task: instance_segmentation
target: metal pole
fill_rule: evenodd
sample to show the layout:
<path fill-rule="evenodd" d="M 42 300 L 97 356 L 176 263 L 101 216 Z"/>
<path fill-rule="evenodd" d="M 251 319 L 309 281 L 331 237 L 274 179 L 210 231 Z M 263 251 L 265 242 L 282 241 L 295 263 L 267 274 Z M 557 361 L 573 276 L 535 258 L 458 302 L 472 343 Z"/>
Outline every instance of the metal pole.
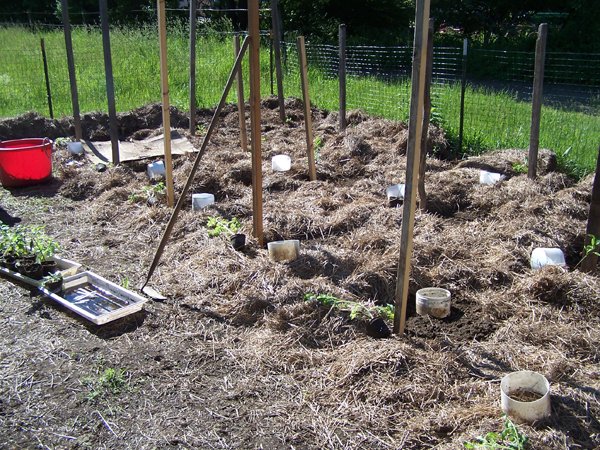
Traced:
<path fill-rule="evenodd" d="M 47 58 L 45 48 L 45 43 L 43 38 L 41 38 L 40 41 L 42 55 L 43 61 L 43 66 L 45 78 L 45 82 L 47 95 L 47 99 L 49 110 L 50 118 L 54 118 L 53 112 L 52 99 L 50 83 L 49 78 L 49 74 L 47 62 Z"/>
<path fill-rule="evenodd" d="M 107 0 L 100 0 L 99 4 L 101 20 L 102 35 L 104 59 L 106 85 L 108 105 L 109 121 L 109 132 L 111 140 L 112 154 L 112 161 L 114 165 L 120 162 L 117 119 L 116 112 L 114 85 L 112 67 L 109 24 L 108 21 Z"/>
<path fill-rule="evenodd" d="M 462 66 L 461 87 L 460 108 L 459 127 L 458 150 L 459 156 L 462 152 L 463 135 L 464 127 L 464 107 L 466 87 L 467 69 L 468 47 L 468 39 L 465 38 L 463 42 Z"/>
<path fill-rule="evenodd" d="M 427 200 L 425 186 L 426 160 L 427 154 L 428 133 L 430 120 L 431 106 L 431 86 L 433 59 L 433 45 L 434 23 L 434 19 L 430 17 L 429 21 L 427 42 L 426 65 L 426 70 L 424 91 L 423 122 L 423 130 L 421 138 L 421 152 L 419 166 L 418 188 L 419 198 L 419 209 L 426 212 L 427 206 Z"/>
<path fill-rule="evenodd" d="M 305 123 L 305 130 L 307 147 L 307 151 L 309 170 L 309 179 L 312 181 L 316 180 L 316 172 L 313 137 L 312 122 L 311 109 L 307 69 L 308 69 L 305 46 L 305 41 L 304 36 L 299 36 L 297 39 L 297 44 L 300 67 L 301 83 L 304 107 Z"/>
<path fill-rule="evenodd" d="M 244 94 L 242 70 L 241 71 L 241 66 L 236 75 L 237 83 L 237 89 L 238 112 L 240 131 L 240 143 L 243 151 L 248 151 L 247 140 L 247 135 L 245 115 L 245 109 Z M 236 59 L 240 52 L 240 36 L 236 34 L 234 37 L 234 53 Z"/>
<path fill-rule="evenodd" d="M 62 16 L 63 25 L 68 67 L 73 114 L 76 140 L 80 141 L 82 138 L 82 134 L 80 113 L 78 95 L 74 59 L 72 44 L 71 31 L 68 10 L 68 0 L 61 0 Z"/>
<path fill-rule="evenodd" d="M 189 51 L 190 55 L 189 78 L 189 101 L 190 115 L 189 130 L 190 134 L 195 135 L 196 109 L 197 106 L 196 101 L 196 29 L 197 7 L 196 0 L 190 0 L 190 11 L 189 24 L 190 28 L 189 33 Z"/>
<path fill-rule="evenodd" d="M 345 130 L 346 126 L 346 24 L 339 24 L 339 66 L 338 70 L 339 74 L 339 127 L 340 131 Z"/>
<path fill-rule="evenodd" d="M 279 107 L 280 120 L 284 123 L 286 118 L 284 101 L 283 80 L 283 76 L 281 58 L 281 41 L 282 41 L 278 0 L 271 0 L 272 28 L 276 76 L 277 92 Z"/>

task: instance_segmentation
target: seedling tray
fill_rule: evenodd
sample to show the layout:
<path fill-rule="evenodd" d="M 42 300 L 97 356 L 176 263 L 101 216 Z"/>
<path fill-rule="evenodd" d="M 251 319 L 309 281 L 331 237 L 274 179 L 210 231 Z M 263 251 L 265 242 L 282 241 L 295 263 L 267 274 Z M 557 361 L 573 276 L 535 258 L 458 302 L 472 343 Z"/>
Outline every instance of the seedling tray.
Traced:
<path fill-rule="evenodd" d="M 81 268 L 81 264 L 75 262 L 70 260 L 61 258 L 57 256 L 54 256 L 49 259 L 56 261 L 60 273 L 65 277 L 75 275 Z M 42 282 L 41 280 L 37 280 L 23 275 L 17 272 L 4 267 L 0 267 L 0 273 L 8 276 L 22 283 L 35 287 L 41 286 Z"/>
<path fill-rule="evenodd" d="M 46 295 L 67 308 L 96 324 L 101 325 L 140 311 L 147 299 L 139 295 L 109 281 L 90 271 L 86 271 L 63 279 L 63 290 L 60 294 L 52 293 L 42 287 L 38 288 Z"/>

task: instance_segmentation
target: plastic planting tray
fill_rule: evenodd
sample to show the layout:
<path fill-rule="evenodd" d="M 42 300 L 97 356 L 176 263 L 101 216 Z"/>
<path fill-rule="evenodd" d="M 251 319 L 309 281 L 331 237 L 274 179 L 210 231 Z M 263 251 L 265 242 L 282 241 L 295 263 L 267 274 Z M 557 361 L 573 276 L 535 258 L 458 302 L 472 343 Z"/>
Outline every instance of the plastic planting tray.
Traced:
<path fill-rule="evenodd" d="M 52 293 L 41 287 L 39 288 L 43 293 L 62 305 L 85 318 L 96 324 L 101 325 L 141 310 L 147 299 L 107 280 L 89 271 L 85 271 L 66 278 L 63 282 L 63 291 L 59 293 Z"/>

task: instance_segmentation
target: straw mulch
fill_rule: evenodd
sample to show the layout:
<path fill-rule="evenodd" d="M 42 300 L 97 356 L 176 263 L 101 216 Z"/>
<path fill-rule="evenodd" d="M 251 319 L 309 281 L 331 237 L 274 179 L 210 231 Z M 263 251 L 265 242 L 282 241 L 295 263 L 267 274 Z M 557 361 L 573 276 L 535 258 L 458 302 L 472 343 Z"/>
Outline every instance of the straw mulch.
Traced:
<path fill-rule="evenodd" d="M 534 449 L 597 448 L 600 444 L 600 277 L 578 271 L 593 177 L 577 181 L 557 172 L 551 152 L 543 152 L 538 180 L 532 181 L 515 169 L 526 159 L 523 150 L 500 151 L 462 161 L 435 159 L 449 152 L 441 130 L 431 127 L 426 184 L 428 207 L 416 215 L 406 336 L 378 340 L 366 335 L 366 323 L 304 299 L 304 293 L 322 293 L 371 305 L 393 304 L 403 207 L 390 207 L 385 196 L 386 186 L 405 181 L 407 126 L 352 111 L 346 132 L 337 132 L 337 114 L 313 109 L 315 134 L 324 143 L 318 150 L 317 181 L 308 181 L 301 103 L 287 100 L 288 122 L 280 125 L 274 101 L 262 104 L 264 228 L 266 240 L 300 239 L 302 255 L 291 263 L 273 263 L 252 237 L 251 154 L 240 149 L 237 110 L 229 105 L 193 180 L 192 192 L 215 193 L 216 204 L 202 212 L 193 212 L 188 198 L 151 284 L 168 296 L 167 302 L 148 302 L 144 312 L 99 328 L 7 281 L 0 281 L 0 425 L 1 448 L 286 448 L 456 449 L 486 432 L 502 430 L 499 380 L 514 370 L 537 370 L 551 382 L 553 414 L 541 423 L 518 425 Z M 123 164 L 100 173 L 84 160 L 72 160 L 63 148 L 54 153 L 55 180 L 47 185 L 11 191 L 0 190 L 1 215 L 30 224 L 44 224 L 63 247 L 62 254 L 133 290 L 143 282 L 170 213 L 163 195 L 147 199 L 146 161 Z M 430 285 L 452 291 L 452 314 L 443 321 L 415 315 L 415 291 Z M 250 242 L 242 253 L 232 249 L 226 236 L 208 238 L 205 221 L 213 215 L 239 219 Z M 560 247 L 569 266 L 530 270 L 529 257 L 535 247 Z M 157 113 L 153 105 L 121 117 L 122 139 L 154 132 L 143 115 Z M 125 385 L 115 392 L 105 390 L 93 400 L 89 394 L 106 368 L 124 368 Z M 175 191 L 180 192 L 192 167 L 194 154 L 174 160 Z M 284 174 L 270 171 L 271 156 L 282 153 L 292 156 L 292 169 Z M 501 171 L 507 178 L 493 186 L 479 185 L 479 169 Z M 84 131 L 100 133 L 103 117 L 97 117 Z M 11 120 L 25 134 L 28 116 Z M 52 123 L 35 117 L 35 127 L 51 129 Z M 199 118 L 207 126 L 211 114 L 205 111 Z M 7 138 L 11 128 L 3 122 L 0 129 Z M 198 148 L 203 137 L 189 137 Z"/>

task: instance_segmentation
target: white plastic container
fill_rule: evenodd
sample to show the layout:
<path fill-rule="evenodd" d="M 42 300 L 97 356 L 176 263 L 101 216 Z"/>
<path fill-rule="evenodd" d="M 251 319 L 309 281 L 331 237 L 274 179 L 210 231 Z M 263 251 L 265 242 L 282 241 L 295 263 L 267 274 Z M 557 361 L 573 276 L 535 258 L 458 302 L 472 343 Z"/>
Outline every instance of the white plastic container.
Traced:
<path fill-rule="evenodd" d="M 506 178 L 504 175 L 497 173 L 490 172 L 482 170 L 481 169 L 479 180 L 480 184 L 491 185 L 492 185 Z"/>
<path fill-rule="evenodd" d="M 192 195 L 192 211 L 198 211 L 210 205 L 215 203 L 215 198 L 213 194 L 207 193 L 196 193 Z"/>
<path fill-rule="evenodd" d="M 564 254 L 561 249 L 557 248 L 535 248 L 532 253 L 530 262 L 532 269 L 540 269 L 544 266 L 549 265 L 555 265 L 563 267 L 566 267 L 566 264 Z"/>
<path fill-rule="evenodd" d="M 82 143 L 78 141 L 74 141 L 76 142 L 70 142 L 67 144 L 67 148 L 70 153 L 76 155 L 82 154 L 84 153 L 84 149 Z"/>
<path fill-rule="evenodd" d="M 405 191 L 405 184 L 397 184 L 387 187 L 386 192 L 386 193 L 388 201 L 398 200 L 402 200 L 404 199 Z"/>
<path fill-rule="evenodd" d="M 291 157 L 287 155 L 279 154 L 281 155 L 276 155 L 272 157 L 272 170 L 280 172 L 289 171 L 291 167 Z"/>
<path fill-rule="evenodd" d="M 501 379 L 501 406 L 504 413 L 516 420 L 529 423 L 548 417 L 551 413 L 550 390 L 550 386 L 548 380 L 542 375 L 536 372 L 530 371 L 519 371 L 508 374 Z"/>
<path fill-rule="evenodd" d="M 165 168 L 164 161 L 160 160 L 147 165 L 147 174 L 150 180 L 161 179 L 165 177 Z"/>
<path fill-rule="evenodd" d="M 282 241 L 275 241 L 267 243 L 269 258 L 274 261 L 291 261 L 297 259 L 299 255 L 300 249 L 300 240 L 284 240 Z"/>
<path fill-rule="evenodd" d="M 444 318 L 450 315 L 451 309 L 451 292 L 445 289 L 433 287 L 419 289 L 416 294 L 416 313 L 424 317 L 426 315 L 437 318 Z"/>

